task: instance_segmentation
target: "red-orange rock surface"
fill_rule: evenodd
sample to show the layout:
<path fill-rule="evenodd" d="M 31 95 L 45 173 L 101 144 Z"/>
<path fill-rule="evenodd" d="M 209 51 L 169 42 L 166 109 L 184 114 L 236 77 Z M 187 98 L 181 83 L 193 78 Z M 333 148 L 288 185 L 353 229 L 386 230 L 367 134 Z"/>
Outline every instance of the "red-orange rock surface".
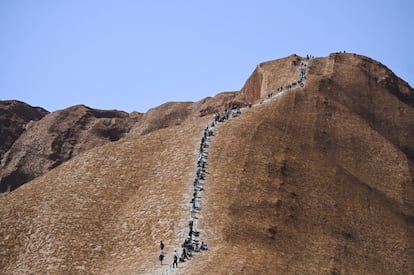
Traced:
<path fill-rule="evenodd" d="M 33 120 L 38 120 L 45 116 L 48 112 L 42 108 L 38 107 L 33 107 L 25 103 L 15 100 L 8 100 L 4 101 L 0 101 L 0 156 L 2 157 L 9 149 L 14 142 L 20 135 L 24 131 L 26 124 Z"/>
<path fill-rule="evenodd" d="M 50 113 L 38 121 L 33 121 L 27 125 L 25 130 L 14 143 L 5 155 L 2 165 L 2 175 L 0 183 L 0 191 L 12 190 L 52 169 L 76 155 L 82 152 L 111 141 L 115 141 L 123 137 L 128 133 L 135 121 L 139 119 L 139 114 L 134 117 L 125 112 L 93 109 L 82 105 L 78 105 L 62 110 Z"/>
<path fill-rule="evenodd" d="M 169 102 L 152 109 L 144 114 L 136 113 L 128 114 L 122 111 L 93 109 L 82 105 L 74 106 L 51 113 L 43 119 L 36 117 L 34 112 L 43 109 L 29 109 L 28 105 L 5 102 L 5 106 L 10 106 L 4 112 L 4 119 L 2 123 L 2 130 L 5 134 L 1 145 L 5 152 L 0 181 L 0 192 L 10 191 L 54 168 L 82 152 L 109 142 L 116 141 L 130 134 L 134 136 L 147 134 L 153 131 L 184 123 L 186 121 L 197 119 L 201 116 L 212 115 L 217 112 L 221 112 L 230 101 L 234 105 L 235 92 L 218 93 L 214 98 L 209 97 L 195 103 L 191 102 Z M 25 120 L 13 121 L 14 117 L 27 119 Z M 11 124 L 15 130 L 13 134 L 9 129 Z M 28 130 L 23 134 L 23 127 Z M 15 142 L 14 147 L 10 146 Z M 40 120 L 35 122 L 30 120 Z M 24 106 L 19 108 L 15 106 Z"/>
<path fill-rule="evenodd" d="M 333 54 L 328 57 L 310 61 L 305 87 L 291 90 L 242 111 L 242 115 L 218 126 L 208 148 L 209 153 L 205 189 L 201 194 L 201 214 L 197 222 L 201 240 L 206 240 L 211 249 L 197 255 L 176 270 L 176 274 L 414 274 L 414 159 L 414 90 L 384 66 L 368 58 L 352 54 Z M 239 93 L 227 93 L 195 103 L 169 104 L 144 118 L 160 125 L 151 129 L 152 122 L 142 126 L 144 115 L 125 138 L 86 151 L 10 193 L 0 198 L 0 269 L 2 273 L 111 274 L 160 274 L 168 270 L 173 249 L 179 248 L 187 233 L 192 181 L 195 173 L 198 149 L 203 127 L 212 120 L 210 115 L 234 102 L 260 102 L 282 85 L 297 81 L 298 67 L 304 59 L 294 56 L 260 64 Z M 167 264 L 161 267 L 158 257 L 160 239 L 166 244 Z M 167 122 L 156 121 L 157 116 L 166 119 L 172 115 Z"/>

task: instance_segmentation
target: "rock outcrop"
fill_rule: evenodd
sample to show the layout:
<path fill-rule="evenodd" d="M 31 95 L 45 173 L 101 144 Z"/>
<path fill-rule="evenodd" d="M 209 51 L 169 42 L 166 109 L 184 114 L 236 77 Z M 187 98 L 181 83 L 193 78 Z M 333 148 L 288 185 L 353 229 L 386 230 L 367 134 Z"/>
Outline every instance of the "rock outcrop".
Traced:
<path fill-rule="evenodd" d="M 303 62 L 302 58 L 295 54 L 279 60 L 260 63 L 255 69 L 238 94 L 237 99 L 252 103 L 257 102 L 265 97 L 272 92 L 277 92 L 278 88 L 290 83 L 298 78 L 299 70 L 298 72 L 299 65 Z"/>
<path fill-rule="evenodd" d="M 243 110 L 241 116 L 216 127 L 214 139 L 209 143 L 207 171 L 200 216 L 197 225 L 201 239 L 208 242 L 210 250 L 197 255 L 177 269 L 177 274 L 414 274 L 414 162 L 412 153 L 414 149 L 414 90 L 384 66 L 374 60 L 354 54 L 333 54 L 325 58 L 316 58 L 310 62 L 305 86 L 281 94 L 265 102 Z M 168 103 L 164 107 L 141 116 L 126 137 L 85 151 L 14 191 L 0 198 L 0 273 L 113 274 L 159 274 L 169 268 L 157 262 L 159 241 L 163 239 L 169 262 L 173 250 L 178 249 L 187 232 L 192 185 L 197 159 L 197 151 L 203 128 L 212 119 L 210 115 L 229 106 L 245 102 L 259 103 L 279 87 L 296 80 L 302 57 L 292 56 L 284 59 L 261 63 L 240 92 L 226 93 L 194 103 Z M 32 143 L 42 149 L 50 148 L 51 142 L 46 146 Z M 28 126 L 25 136 L 38 122 Z"/>
<path fill-rule="evenodd" d="M 235 92 L 227 92 L 195 102 L 169 102 L 152 109 L 144 114 L 138 113 L 128 114 L 124 112 L 111 110 L 97 110 L 81 105 L 75 106 L 51 113 L 39 122 L 32 123 L 27 119 L 27 124 L 20 123 L 21 133 L 24 127 L 28 131 L 22 136 L 17 136 L 12 140 L 17 142 L 14 146 L 5 147 L 5 151 L 0 182 L 0 192 L 12 191 L 31 180 L 54 168 L 82 152 L 109 142 L 118 140 L 126 135 L 139 136 L 161 129 L 181 124 L 188 120 L 192 120 L 205 116 L 220 112 L 230 104 L 234 104 Z M 3 123 L 5 131 L 12 120 L 8 120 Z M 27 116 L 28 111 L 24 112 L 15 108 L 17 113 Z"/>
<path fill-rule="evenodd" d="M 214 113 L 220 113 L 228 106 L 234 103 L 237 93 L 235 92 L 222 92 L 213 97 L 208 97 L 197 102 L 169 102 L 149 110 L 143 115 L 141 120 L 137 123 L 136 123 L 130 134 L 137 135 L 144 135 L 154 131 L 172 126 L 179 125 L 187 121 L 189 121 L 210 115 L 211 118 Z"/>
<path fill-rule="evenodd" d="M 412 152 L 414 144 L 414 90 L 384 66 L 366 57 L 350 54 L 333 54 L 328 57 L 312 60 L 305 87 L 287 92 L 276 99 L 247 111 L 238 119 L 223 126 L 210 149 L 209 186 L 203 207 L 202 229 L 212 247 L 221 247 L 206 258 L 192 262 L 191 270 L 208 270 L 208 274 L 223 273 L 272 274 L 410 274 L 414 272 L 414 171 Z M 269 77 L 279 75 L 276 70 L 267 72 Z M 254 78 L 265 80 L 266 75 Z"/>
<path fill-rule="evenodd" d="M 3 162 L 2 175 L 0 183 L 0 193 L 8 190 L 12 191 L 27 182 L 54 168 L 82 152 L 109 142 L 118 140 L 123 137 L 129 132 L 133 125 L 142 116 L 139 114 L 130 115 L 124 112 L 113 110 L 97 110 L 82 105 L 78 105 L 62 110 L 50 113 L 37 122 L 32 121 L 26 125 L 26 130 L 15 142 L 5 155 Z"/>
<path fill-rule="evenodd" d="M 26 125 L 31 121 L 35 121 L 39 120 L 43 117 L 49 112 L 44 109 L 39 107 L 33 107 L 23 102 L 15 100 L 8 100 L 4 101 L 0 101 L 0 157 L 3 157 L 4 155 L 10 148 L 15 141 L 22 133 L 25 129 Z"/>

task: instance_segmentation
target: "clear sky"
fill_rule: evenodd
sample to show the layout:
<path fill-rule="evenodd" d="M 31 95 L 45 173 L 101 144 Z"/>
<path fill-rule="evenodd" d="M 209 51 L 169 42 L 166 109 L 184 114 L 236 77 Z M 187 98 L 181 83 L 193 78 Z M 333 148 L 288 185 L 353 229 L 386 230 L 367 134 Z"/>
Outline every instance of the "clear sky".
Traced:
<path fill-rule="evenodd" d="M 294 53 L 301 55 L 326 56 L 330 53 L 343 50 L 369 56 L 381 62 L 413 87 L 414 81 L 414 0 L 349 0 L 345 1 L 327 0 L 310 1 L 306 0 L 212 0 L 206 1 L 154 0 L 0 0 L 0 100 L 17 99 L 35 106 L 41 106 L 50 111 L 61 109 L 77 104 L 84 104 L 93 108 L 143 112 L 169 101 L 197 101 L 220 92 L 239 90 L 259 62 L 286 57 Z"/>

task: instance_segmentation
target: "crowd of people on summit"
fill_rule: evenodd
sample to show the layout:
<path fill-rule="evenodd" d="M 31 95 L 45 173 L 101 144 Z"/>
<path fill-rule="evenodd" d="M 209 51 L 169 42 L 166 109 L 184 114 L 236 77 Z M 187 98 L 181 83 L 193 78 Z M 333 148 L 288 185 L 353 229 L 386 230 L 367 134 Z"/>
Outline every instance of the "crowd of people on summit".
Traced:
<path fill-rule="evenodd" d="M 199 154 L 194 178 L 192 184 L 192 197 L 190 203 L 190 216 L 191 218 L 188 223 L 188 235 L 181 246 L 182 250 L 180 255 L 175 248 L 173 255 L 173 260 L 172 267 L 174 268 L 178 267 L 178 262 L 183 263 L 193 257 L 194 253 L 198 253 L 204 250 L 208 250 L 208 245 L 203 241 L 200 242 L 199 238 L 200 234 L 196 227 L 197 221 L 199 217 L 201 209 L 200 205 L 201 199 L 200 192 L 205 191 L 204 186 L 207 169 L 208 152 L 209 142 L 214 135 L 214 131 L 213 130 L 217 124 L 220 124 L 232 118 L 235 118 L 241 115 L 241 108 L 227 108 L 221 113 L 215 113 L 212 122 L 204 128 L 199 147 Z M 298 80 L 280 87 L 274 92 L 268 94 L 269 99 L 278 93 L 298 87 L 303 87 L 306 79 L 307 68 L 310 60 L 314 58 L 312 55 L 307 55 L 305 60 L 301 64 L 299 68 L 299 76 Z M 165 257 L 164 248 L 164 244 L 161 240 L 160 245 L 160 252 L 159 259 L 162 264 Z M 252 105 L 246 103 L 244 107 L 252 108 Z"/>

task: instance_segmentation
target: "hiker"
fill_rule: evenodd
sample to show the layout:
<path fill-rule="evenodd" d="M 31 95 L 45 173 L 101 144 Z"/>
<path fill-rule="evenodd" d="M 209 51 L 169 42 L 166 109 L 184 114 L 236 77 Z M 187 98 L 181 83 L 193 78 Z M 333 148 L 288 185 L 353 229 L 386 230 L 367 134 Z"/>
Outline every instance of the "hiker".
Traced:
<path fill-rule="evenodd" d="M 187 252 L 187 248 L 185 247 L 183 247 L 181 257 L 184 259 L 182 260 L 189 259 L 189 256 Z"/>
<path fill-rule="evenodd" d="M 185 248 L 184 246 L 181 254 L 181 255 L 179 259 L 180 262 L 185 262 L 186 259 L 188 259 Z"/>
<path fill-rule="evenodd" d="M 191 237 L 193 233 L 193 223 L 192 219 L 189 223 L 189 237 Z"/>
<path fill-rule="evenodd" d="M 159 257 L 159 259 L 161 263 L 161 265 L 164 264 L 162 263 L 165 256 L 164 253 L 165 252 L 161 250 Z"/>
<path fill-rule="evenodd" d="M 174 267 L 174 266 L 178 268 L 178 254 L 176 250 L 174 250 L 173 257 L 173 269 Z"/>
<path fill-rule="evenodd" d="M 164 245 L 162 241 L 160 241 L 160 250 L 163 251 L 164 247 Z"/>

